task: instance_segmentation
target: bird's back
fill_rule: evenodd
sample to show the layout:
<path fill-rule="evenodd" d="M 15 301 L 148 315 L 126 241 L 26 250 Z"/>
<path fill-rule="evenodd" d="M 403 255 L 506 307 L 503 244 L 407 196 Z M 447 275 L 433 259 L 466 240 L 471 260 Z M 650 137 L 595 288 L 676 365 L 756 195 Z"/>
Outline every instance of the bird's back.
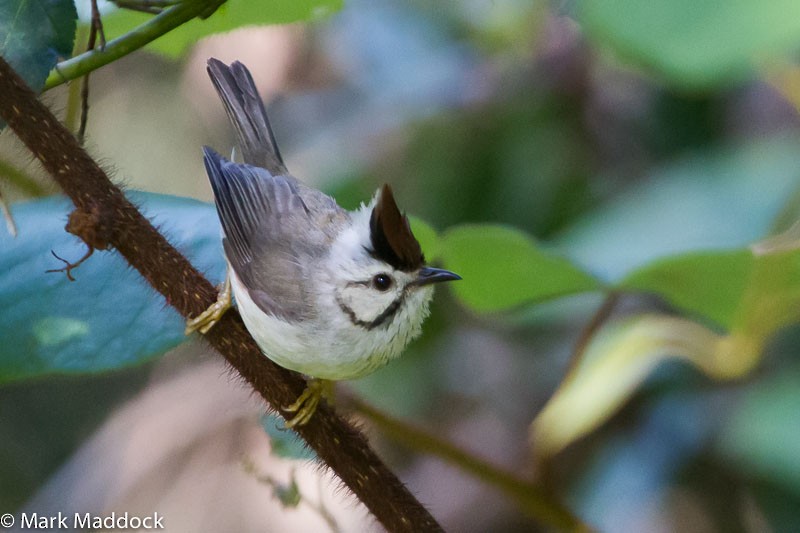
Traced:
<path fill-rule="evenodd" d="M 349 220 L 349 214 L 338 206 L 334 200 L 320 191 L 304 185 L 288 173 L 275 140 L 266 112 L 249 71 L 241 63 L 235 62 L 229 66 L 213 58 L 208 61 L 208 72 L 221 99 L 236 133 L 244 164 L 229 161 L 208 147 L 204 149 L 204 158 L 224 233 L 223 243 L 228 261 L 244 289 L 263 311 L 285 319 L 300 320 L 314 315 L 314 303 L 305 281 L 325 257 L 332 241 Z"/>

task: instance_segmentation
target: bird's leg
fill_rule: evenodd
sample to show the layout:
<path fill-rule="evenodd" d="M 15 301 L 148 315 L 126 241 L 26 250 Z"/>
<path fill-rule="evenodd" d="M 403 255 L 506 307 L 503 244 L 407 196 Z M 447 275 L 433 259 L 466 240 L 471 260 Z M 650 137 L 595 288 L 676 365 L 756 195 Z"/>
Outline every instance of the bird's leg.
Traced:
<path fill-rule="evenodd" d="M 306 388 L 296 401 L 290 405 L 282 408 L 285 412 L 296 413 L 292 418 L 287 420 L 286 427 L 291 428 L 304 425 L 309 421 L 315 412 L 322 398 L 331 398 L 333 394 L 333 381 L 321 379 L 310 379 Z"/>
<path fill-rule="evenodd" d="M 195 318 L 191 318 L 187 320 L 185 331 L 185 336 L 195 331 L 199 331 L 202 334 L 206 334 L 221 318 L 226 311 L 232 306 L 231 287 L 230 274 L 227 270 L 225 280 L 219 291 L 217 301 Z"/>

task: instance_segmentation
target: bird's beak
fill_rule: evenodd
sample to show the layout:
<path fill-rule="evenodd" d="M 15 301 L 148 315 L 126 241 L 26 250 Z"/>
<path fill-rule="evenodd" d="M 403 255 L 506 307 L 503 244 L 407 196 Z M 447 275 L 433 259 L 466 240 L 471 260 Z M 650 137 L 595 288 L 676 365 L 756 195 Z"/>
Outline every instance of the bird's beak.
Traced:
<path fill-rule="evenodd" d="M 419 272 L 417 279 L 412 283 L 416 286 L 422 286 L 434 283 L 457 280 L 463 279 L 458 275 L 450 271 L 442 269 L 430 267 L 422 267 Z"/>

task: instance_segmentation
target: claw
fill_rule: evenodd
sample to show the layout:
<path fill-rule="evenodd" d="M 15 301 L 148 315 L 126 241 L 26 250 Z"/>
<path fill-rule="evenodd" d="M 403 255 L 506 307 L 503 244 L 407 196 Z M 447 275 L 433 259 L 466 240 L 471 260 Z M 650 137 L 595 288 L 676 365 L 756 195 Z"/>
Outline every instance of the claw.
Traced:
<path fill-rule="evenodd" d="M 333 382 L 328 380 L 316 379 L 311 379 L 306 388 L 296 401 L 290 405 L 283 407 L 283 410 L 290 413 L 297 413 L 292 418 L 287 420 L 285 425 L 289 429 L 307 424 L 315 412 L 322 398 L 331 398 L 333 391 Z"/>
<path fill-rule="evenodd" d="M 202 313 L 196 317 L 187 319 L 185 333 L 187 336 L 193 332 L 198 331 L 202 334 L 206 334 L 221 318 L 224 314 L 232 305 L 231 288 L 230 275 L 226 273 L 226 277 L 218 295 L 217 301 L 208 308 Z"/>

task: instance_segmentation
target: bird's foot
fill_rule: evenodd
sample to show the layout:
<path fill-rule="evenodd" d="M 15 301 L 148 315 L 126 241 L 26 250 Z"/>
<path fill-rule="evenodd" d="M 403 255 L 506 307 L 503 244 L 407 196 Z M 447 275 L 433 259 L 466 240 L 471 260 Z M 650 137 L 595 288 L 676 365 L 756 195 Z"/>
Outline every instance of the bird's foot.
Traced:
<path fill-rule="evenodd" d="M 331 398 L 333 394 L 333 382 L 329 380 L 317 379 L 311 379 L 308 383 L 307 387 L 294 403 L 288 406 L 283 407 L 283 410 L 289 413 L 296 413 L 291 419 L 287 419 L 286 423 L 286 427 L 291 429 L 297 426 L 305 425 L 311 419 L 317 408 L 322 398 Z"/>
<path fill-rule="evenodd" d="M 206 334 L 221 318 L 226 311 L 232 306 L 231 285 L 229 272 L 228 273 L 218 295 L 217 301 L 208 308 L 202 313 L 196 317 L 188 319 L 186 323 L 185 334 L 187 336 L 193 332 L 198 331 L 202 334 Z"/>

